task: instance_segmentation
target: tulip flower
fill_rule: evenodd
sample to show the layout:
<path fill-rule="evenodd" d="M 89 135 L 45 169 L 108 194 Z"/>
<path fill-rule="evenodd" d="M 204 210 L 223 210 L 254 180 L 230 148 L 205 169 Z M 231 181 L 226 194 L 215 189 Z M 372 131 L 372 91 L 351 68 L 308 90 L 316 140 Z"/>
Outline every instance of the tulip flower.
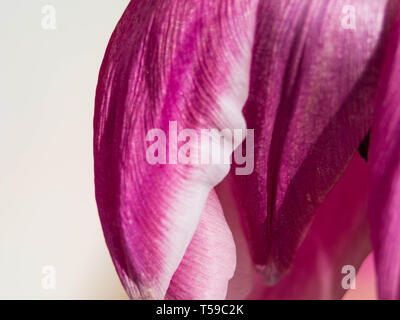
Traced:
<path fill-rule="evenodd" d="M 358 269 L 367 255 L 374 249 L 380 299 L 400 299 L 400 95 L 397 85 L 400 80 L 400 5 L 398 0 L 186 0 L 136 0 L 130 2 L 111 38 L 101 67 L 96 96 L 94 122 L 94 159 L 96 199 L 106 242 L 118 275 L 129 296 L 135 299 L 340 299 L 345 292 L 342 271 L 348 267 Z M 251 129 L 253 134 L 232 141 L 223 134 L 212 143 L 211 149 L 232 158 L 232 163 L 192 161 L 207 158 L 210 149 L 198 144 L 193 148 L 185 146 L 185 137 L 194 138 L 208 128 L 219 132 Z M 243 174 L 243 159 L 248 160 L 250 171 Z M 156 161 L 148 161 L 149 152 Z M 183 140 L 179 132 L 185 132 Z"/>

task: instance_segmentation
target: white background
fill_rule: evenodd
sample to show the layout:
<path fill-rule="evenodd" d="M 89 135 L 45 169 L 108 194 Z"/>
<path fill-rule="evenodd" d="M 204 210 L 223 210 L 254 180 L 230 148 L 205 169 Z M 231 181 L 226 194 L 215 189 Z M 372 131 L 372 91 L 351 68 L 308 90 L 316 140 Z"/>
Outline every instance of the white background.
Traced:
<path fill-rule="evenodd" d="M 1 0 L 0 7 L 0 298 L 55 298 L 77 299 L 126 298 L 106 248 L 97 213 L 94 196 L 92 142 L 92 121 L 95 90 L 99 68 L 110 36 L 129 0 Z M 46 290 L 42 289 L 42 268 L 47 265 L 55 266 L 56 273 L 56 290 Z M 44 5 L 53 5 L 56 10 L 56 30 L 46 30 L 42 28 L 43 15 L 41 11 Z"/>

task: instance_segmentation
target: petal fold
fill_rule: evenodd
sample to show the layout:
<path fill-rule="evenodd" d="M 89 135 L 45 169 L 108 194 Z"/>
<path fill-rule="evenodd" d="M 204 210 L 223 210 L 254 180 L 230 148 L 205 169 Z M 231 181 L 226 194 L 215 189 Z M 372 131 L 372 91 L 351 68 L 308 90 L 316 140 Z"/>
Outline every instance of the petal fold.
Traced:
<path fill-rule="evenodd" d="M 393 6 L 393 1 L 355 0 L 321 1 L 260 1 L 253 54 L 249 98 L 244 109 L 247 126 L 255 129 L 255 172 L 248 176 L 232 176 L 232 193 L 241 216 L 253 260 L 270 285 L 275 284 L 290 268 L 295 252 L 305 237 L 316 210 L 336 183 L 372 125 L 373 104 L 382 63 L 383 47 L 387 34 L 385 23 L 389 23 L 387 16 Z"/>
<path fill-rule="evenodd" d="M 234 273 L 236 265 L 236 250 L 232 234 L 226 221 L 220 204 L 214 190 L 212 190 L 199 224 L 185 255 L 173 277 L 166 295 L 167 299 L 182 300 L 203 300 L 224 299 L 226 296 L 228 284 Z"/>
<path fill-rule="evenodd" d="M 229 172 L 229 164 L 221 163 L 204 165 L 192 160 L 182 163 L 177 157 L 186 138 L 177 142 L 183 130 L 191 129 L 189 138 L 197 135 L 203 129 L 224 129 L 245 128 L 245 122 L 241 112 L 248 95 L 250 62 L 254 31 L 255 11 L 255 1 L 232 0 L 172 1 L 137 0 L 131 1 L 113 33 L 102 64 L 96 95 L 94 122 L 94 155 L 96 200 L 107 245 L 122 283 L 131 298 L 140 299 L 164 299 L 174 274 L 186 269 L 186 265 L 179 267 L 186 251 L 188 257 L 184 262 L 199 258 L 197 267 L 206 264 L 199 252 L 202 245 L 208 246 L 205 237 L 214 231 L 205 226 L 201 219 L 210 219 L 206 204 L 210 191 Z M 181 153 L 190 155 L 203 152 L 202 147 L 194 148 Z M 223 298 L 224 290 L 218 289 L 213 297 Z M 222 150 L 224 141 L 219 141 L 215 147 Z M 197 228 L 199 233 L 191 240 Z M 179 295 L 173 289 L 170 295 Z M 211 250 L 205 254 L 218 254 Z M 222 283 L 229 274 L 230 266 Z M 179 276 L 182 281 L 189 278 Z M 191 243 L 199 248 L 189 247 Z"/>
<path fill-rule="evenodd" d="M 229 204 L 230 199 L 225 196 L 226 190 L 222 193 L 221 202 L 227 214 L 228 222 L 232 228 L 237 250 L 237 266 L 234 277 L 229 283 L 228 298 L 235 299 L 264 299 L 271 300 L 312 299 L 338 299 L 342 298 L 349 284 L 345 277 L 348 273 L 349 267 L 356 272 L 371 250 L 369 235 L 367 209 L 369 181 L 369 166 L 357 153 L 350 162 L 344 173 L 324 202 L 316 211 L 315 218 L 305 239 L 296 253 L 291 268 L 282 278 L 280 282 L 273 286 L 268 286 L 262 276 L 257 272 L 250 256 L 244 235 L 234 210 L 234 206 Z M 219 188 L 230 188 L 229 184 L 225 180 Z"/>

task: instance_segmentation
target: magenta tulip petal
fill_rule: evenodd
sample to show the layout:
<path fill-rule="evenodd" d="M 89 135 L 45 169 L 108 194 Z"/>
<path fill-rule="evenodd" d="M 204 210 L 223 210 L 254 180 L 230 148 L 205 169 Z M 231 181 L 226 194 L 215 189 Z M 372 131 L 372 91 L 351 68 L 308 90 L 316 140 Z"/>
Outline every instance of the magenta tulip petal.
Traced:
<path fill-rule="evenodd" d="M 378 99 L 378 104 L 371 133 L 371 143 L 370 154 L 372 169 L 372 182 L 370 196 L 370 207 L 371 229 L 378 282 L 378 291 L 380 299 L 400 299 L 400 92 L 399 88 L 400 78 L 400 9 L 397 21 L 390 38 L 385 59 L 386 64 L 380 85 L 380 93 Z"/>
<path fill-rule="evenodd" d="M 196 135 L 202 129 L 245 129 L 245 121 L 241 112 L 248 95 L 250 66 L 256 7 L 251 1 L 236 0 L 227 1 L 203 0 L 177 1 L 169 0 L 161 1 L 140 0 L 131 1 L 112 36 L 101 68 L 96 96 L 94 124 L 94 150 L 96 198 L 105 238 L 114 263 L 125 289 L 132 298 L 164 298 L 174 275 L 170 296 L 188 296 L 186 291 L 175 282 L 195 277 L 187 263 L 193 261 L 193 272 L 199 272 L 209 258 L 210 268 L 215 271 L 222 265 L 214 255 L 219 253 L 208 248 L 213 243 L 220 243 L 224 238 L 229 243 L 220 218 L 209 212 L 206 203 L 210 191 L 229 171 L 229 164 L 199 164 L 195 162 L 184 163 L 178 162 L 176 156 L 179 146 L 174 139 L 174 132 L 190 128 Z M 219 281 L 211 275 L 206 276 L 223 283 L 215 283 L 215 297 L 223 298 L 223 288 L 230 274 L 231 265 Z M 216 226 L 204 226 L 208 220 L 215 220 Z M 204 149 L 190 149 L 189 155 L 200 152 Z M 193 292 L 193 297 L 200 297 L 200 292 Z M 210 292 L 204 292 L 204 296 L 211 296 Z M 150 162 L 148 150 L 152 150 Z M 192 241 L 196 228 L 198 232 Z M 215 232 L 223 232 L 219 237 Z M 200 248 L 207 250 L 201 254 Z"/>
<path fill-rule="evenodd" d="M 243 232 L 237 227 L 239 222 L 231 222 L 235 214 L 231 211 L 227 216 L 233 232 L 237 248 L 237 270 L 229 285 L 228 298 L 237 299 L 247 298 L 252 299 L 339 299 L 344 295 L 345 291 L 342 286 L 342 282 L 348 271 L 344 266 L 352 266 L 356 271 L 371 250 L 368 228 L 367 211 L 369 176 L 369 167 L 361 157 L 357 154 L 351 161 L 339 181 L 316 212 L 314 220 L 304 241 L 295 255 L 292 267 L 277 285 L 270 287 L 265 284 L 265 279 L 256 272 L 249 253 L 246 249 Z M 223 207 L 227 210 L 231 209 L 222 196 Z M 345 285 L 349 284 L 345 278 Z"/>
<path fill-rule="evenodd" d="M 194 300 L 225 299 L 229 280 L 231 279 L 234 273 L 236 264 L 236 257 L 235 246 L 231 232 L 227 224 L 219 200 L 213 190 L 210 194 L 205 211 L 202 216 L 198 227 L 179 267 L 173 277 L 166 295 L 167 299 L 188 300 Z"/>
<path fill-rule="evenodd" d="M 249 128 L 255 128 L 255 172 L 250 176 L 233 176 L 233 193 L 240 211 L 254 262 L 270 284 L 275 284 L 291 265 L 295 253 L 305 235 L 317 208 L 337 181 L 351 158 L 366 135 L 372 123 L 373 105 L 382 57 L 381 42 L 386 36 L 383 25 L 387 1 L 342 0 L 334 1 L 284 1 L 260 1 L 253 56 L 249 98 L 243 110 Z M 355 29 L 351 29 L 354 17 Z"/>

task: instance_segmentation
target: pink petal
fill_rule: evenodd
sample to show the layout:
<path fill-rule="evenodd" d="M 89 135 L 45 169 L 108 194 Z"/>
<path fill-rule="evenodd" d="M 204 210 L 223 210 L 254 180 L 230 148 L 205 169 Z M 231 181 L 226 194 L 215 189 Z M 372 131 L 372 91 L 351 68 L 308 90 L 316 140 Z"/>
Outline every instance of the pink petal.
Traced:
<path fill-rule="evenodd" d="M 384 41 L 386 33 L 381 34 L 387 1 L 341 0 L 335 1 L 284 1 L 260 1 L 253 57 L 249 99 L 244 109 L 248 127 L 255 129 L 255 172 L 249 176 L 233 176 L 233 189 L 237 208 L 241 213 L 253 260 L 270 284 L 275 284 L 291 265 L 295 252 L 304 238 L 317 208 L 337 181 L 371 126 L 373 110 L 373 98 L 375 94 L 383 51 L 377 41 Z M 342 21 L 346 16 L 342 10 L 347 5 L 353 6 L 356 16 L 356 30 L 342 28 Z"/>
<path fill-rule="evenodd" d="M 207 202 L 206 209 L 202 216 L 198 227 L 179 267 L 173 277 L 167 292 L 167 298 L 183 300 L 194 299 L 208 300 L 213 299 L 224 299 L 226 295 L 228 283 L 234 274 L 236 263 L 236 257 L 235 246 L 230 229 L 227 224 L 219 201 L 214 191 L 212 191 Z"/>
<path fill-rule="evenodd" d="M 248 95 L 250 62 L 254 25 L 255 6 L 249 1 L 238 0 L 232 1 L 159 1 L 140 0 L 131 1 L 112 36 L 101 68 L 96 97 L 94 124 L 94 149 L 96 198 L 105 238 L 119 276 L 131 298 L 164 298 L 172 278 L 178 268 L 201 219 L 217 219 L 206 210 L 205 217 L 201 218 L 210 190 L 229 172 L 229 165 L 165 164 L 150 165 L 146 158 L 147 147 L 146 136 L 150 129 L 158 128 L 168 133 L 170 121 L 176 121 L 177 130 L 189 128 L 198 132 L 203 128 L 227 129 L 245 128 L 245 122 L 241 112 Z M 207 252 L 200 258 L 197 245 L 207 248 L 210 244 L 205 242 L 205 237 L 215 231 L 204 226 L 203 221 L 183 262 L 200 259 L 194 263 L 193 272 L 206 263 L 205 259 L 216 259 L 214 250 Z M 230 274 L 228 267 L 226 274 L 214 288 L 218 288 L 214 296 L 222 298 L 222 288 Z M 196 275 L 180 275 L 192 271 L 183 264 L 175 277 L 183 281 Z M 168 161 L 172 162 L 178 147 L 168 143 L 169 151 L 173 152 Z M 171 295 L 181 296 L 186 293 L 171 289 Z M 200 296 L 195 291 L 193 297 Z"/>
<path fill-rule="evenodd" d="M 344 296 L 343 295 L 343 300 L 377 300 L 377 293 L 376 276 L 374 264 L 374 257 L 372 252 L 365 260 L 362 264 L 357 274 L 356 289 L 352 290 L 348 290 Z"/>
<path fill-rule="evenodd" d="M 357 154 L 351 161 L 337 184 L 316 212 L 314 221 L 304 241 L 295 255 L 292 267 L 277 285 L 270 287 L 265 284 L 265 279 L 257 273 L 246 248 L 243 233 L 231 219 L 236 215 L 231 210 L 228 215 L 228 222 L 232 228 L 237 248 L 237 268 L 234 276 L 229 285 L 228 298 L 239 299 L 246 297 L 250 299 L 339 299 L 344 295 L 345 291 L 342 286 L 342 280 L 347 275 L 342 273 L 343 267 L 348 265 L 352 266 L 357 270 L 371 249 L 369 238 L 367 216 L 367 208 L 369 177 L 369 167 L 361 157 Z M 229 205 L 225 200 L 229 198 L 222 197 L 223 208 L 229 210 Z M 226 182 L 223 182 L 221 189 L 230 185 Z"/>
<path fill-rule="evenodd" d="M 370 208 L 371 228 L 378 280 L 379 297 L 383 299 L 400 299 L 400 92 L 399 88 L 400 78 L 400 10 L 398 10 L 397 22 L 392 32 L 385 59 L 386 64 L 381 83 L 381 90 L 378 99 L 378 105 L 372 130 L 370 153 L 372 169 L 372 186 L 370 196 Z"/>

